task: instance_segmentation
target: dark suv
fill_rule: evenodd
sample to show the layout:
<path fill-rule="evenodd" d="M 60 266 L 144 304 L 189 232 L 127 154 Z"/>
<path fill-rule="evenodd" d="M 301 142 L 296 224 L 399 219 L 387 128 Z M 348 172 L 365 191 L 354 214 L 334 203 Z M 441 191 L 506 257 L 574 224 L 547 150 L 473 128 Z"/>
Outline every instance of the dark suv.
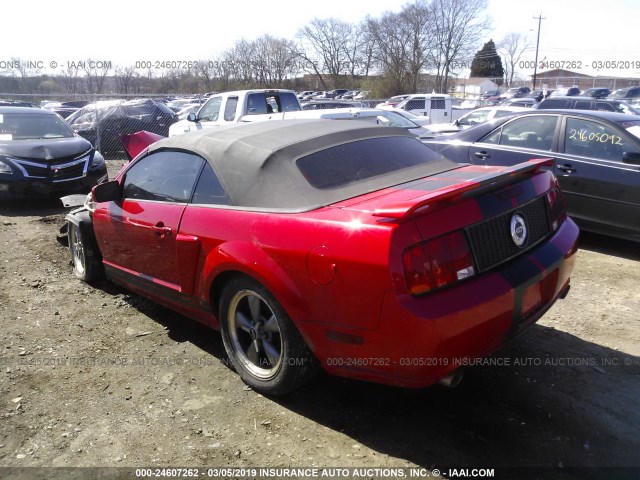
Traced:
<path fill-rule="evenodd" d="M 600 99 L 593 97 L 571 96 L 557 97 L 550 97 L 545 99 L 531 108 L 536 109 L 569 109 L 592 110 L 606 111 L 640 115 L 640 110 L 623 101 L 607 99 Z"/>
<path fill-rule="evenodd" d="M 582 92 L 580 96 L 592 97 L 597 98 L 604 98 L 610 95 L 611 91 L 607 88 L 603 88 L 597 87 L 595 88 L 591 88 L 587 89 L 583 92 Z"/>
<path fill-rule="evenodd" d="M 637 87 L 632 87 L 622 88 L 614 91 L 610 96 L 610 98 L 623 100 L 621 99 L 627 100 L 636 99 L 640 98 L 640 86 L 635 86 Z"/>

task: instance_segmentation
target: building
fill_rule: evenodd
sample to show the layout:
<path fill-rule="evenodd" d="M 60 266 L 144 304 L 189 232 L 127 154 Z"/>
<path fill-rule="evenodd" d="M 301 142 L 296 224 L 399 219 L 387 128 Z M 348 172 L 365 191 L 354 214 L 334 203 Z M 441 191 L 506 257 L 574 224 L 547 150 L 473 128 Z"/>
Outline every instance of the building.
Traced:
<path fill-rule="evenodd" d="M 470 96 L 479 96 L 488 91 L 497 90 L 499 88 L 498 84 L 493 81 L 489 78 L 483 77 L 472 77 L 468 79 L 459 79 L 456 83 L 454 93 L 465 97 Z"/>
<path fill-rule="evenodd" d="M 617 89 L 622 88 L 640 85 L 640 78 L 631 78 L 608 76 L 593 76 L 563 69 L 555 69 L 542 72 L 538 72 L 536 76 L 536 88 L 544 88 L 553 89 L 568 88 L 573 86 L 577 86 L 582 90 L 598 87 L 608 88 L 613 91 Z"/>

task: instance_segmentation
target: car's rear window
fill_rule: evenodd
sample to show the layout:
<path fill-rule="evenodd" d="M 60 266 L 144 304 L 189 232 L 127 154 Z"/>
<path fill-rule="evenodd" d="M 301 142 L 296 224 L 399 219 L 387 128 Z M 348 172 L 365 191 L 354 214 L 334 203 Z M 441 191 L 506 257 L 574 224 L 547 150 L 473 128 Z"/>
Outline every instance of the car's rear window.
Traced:
<path fill-rule="evenodd" d="M 247 115 L 253 115 L 297 111 L 301 110 L 299 103 L 295 95 L 291 92 L 265 93 L 250 93 L 247 97 Z"/>
<path fill-rule="evenodd" d="M 443 157 L 432 150 L 415 138 L 407 137 L 385 137 L 356 141 L 336 146 L 308 155 L 297 160 L 296 165 L 309 183 L 315 188 L 322 189 L 341 187 L 356 182 L 414 167 L 442 161 Z"/>

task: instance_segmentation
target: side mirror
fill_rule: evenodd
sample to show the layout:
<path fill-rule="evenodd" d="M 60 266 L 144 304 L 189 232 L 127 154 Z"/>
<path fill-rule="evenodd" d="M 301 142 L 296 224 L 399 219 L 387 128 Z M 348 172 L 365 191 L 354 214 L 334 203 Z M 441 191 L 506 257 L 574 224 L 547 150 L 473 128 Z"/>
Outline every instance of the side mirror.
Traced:
<path fill-rule="evenodd" d="M 100 184 L 96 186 L 92 189 L 92 197 L 94 201 L 98 203 L 110 201 L 115 201 L 121 199 L 121 192 L 120 185 L 118 181 L 113 180 Z"/>
<path fill-rule="evenodd" d="M 187 115 L 187 121 L 192 122 L 197 122 L 197 117 L 195 113 L 192 112 Z"/>
<path fill-rule="evenodd" d="M 623 163 L 638 165 L 640 165 L 640 152 L 623 152 L 623 154 L 622 159 Z"/>

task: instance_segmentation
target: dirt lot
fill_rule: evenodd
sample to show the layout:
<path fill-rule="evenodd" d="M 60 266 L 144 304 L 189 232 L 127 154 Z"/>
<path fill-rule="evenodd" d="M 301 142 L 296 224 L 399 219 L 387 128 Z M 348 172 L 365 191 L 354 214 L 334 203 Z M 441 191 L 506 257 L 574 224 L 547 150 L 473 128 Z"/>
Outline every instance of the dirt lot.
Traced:
<path fill-rule="evenodd" d="M 640 478 L 640 267 L 639 245 L 584 233 L 569 296 L 555 305 L 539 323 L 497 355 L 501 365 L 470 367 L 461 386 L 453 390 L 437 387 L 414 391 L 325 377 L 285 399 L 268 399 L 248 389 L 227 366 L 220 335 L 109 283 L 87 286 L 74 278 L 67 251 L 55 239 L 65 211 L 54 202 L 15 202 L 0 204 L 0 310 L 2 343 L 0 357 L 0 467 L 39 466 L 190 466 L 217 467 L 318 466 L 322 467 L 407 466 L 434 468 L 493 468 L 511 473 L 507 478 L 587 478 L 595 474 L 608 478 Z M 1 470 L 6 477 L 21 470 Z"/>

